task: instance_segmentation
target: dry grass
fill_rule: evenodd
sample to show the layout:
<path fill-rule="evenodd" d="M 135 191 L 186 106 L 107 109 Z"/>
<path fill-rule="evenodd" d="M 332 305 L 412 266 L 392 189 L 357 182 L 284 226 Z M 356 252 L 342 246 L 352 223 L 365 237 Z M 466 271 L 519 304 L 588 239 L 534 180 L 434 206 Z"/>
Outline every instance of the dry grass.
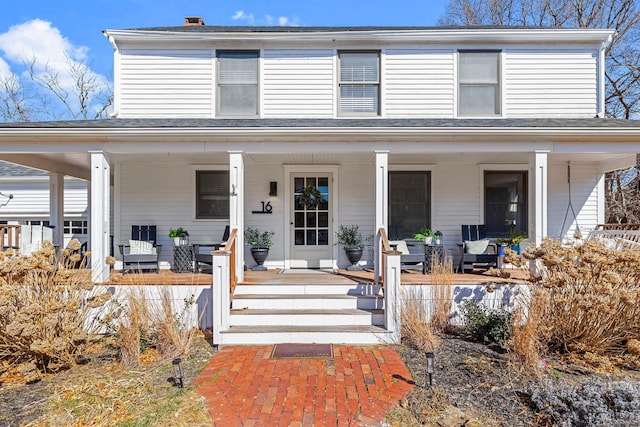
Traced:
<path fill-rule="evenodd" d="M 609 249 L 604 242 L 593 239 L 570 247 L 564 246 L 559 242 L 547 239 L 538 247 L 528 249 L 523 257 L 535 261 L 540 267 L 540 275 L 531 279 L 534 286 L 531 299 L 525 308 L 527 315 L 516 332 L 517 338 L 514 342 L 517 354 L 530 364 L 540 357 L 534 355 L 539 351 L 546 351 L 567 355 L 574 360 L 581 360 L 592 365 L 606 358 L 620 364 L 640 365 L 638 357 L 628 346 L 640 337 L 640 273 L 640 250 L 631 248 Z"/>
<path fill-rule="evenodd" d="M 401 321 L 401 336 L 403 341 L 407 344 L 421 351 L 431 351 L 438 347 L 438 339 L 432 331 L 425 305 L 423 292 L 419 291 L 417 286 L 408 289 L 404 288 L 401 292 L 401 298 L 402 302 L 400 311 Z"/>
<path fill-rule="evenodd" d="M 431 266 L 432 283 L 431 322 L 431 328 L 437 332 L 443 332 L 449 327 L 450 323 L 453 298 L 452 282 L 453 276 L 453 270 L 451 257 L 442 261 L 435 256 Z"/>
<path fill-rule="evenodd" d="M 83 257 L 73 251 L 80 249 L 80 243 L 74 239 L 69 244 L 70 250 L 65 249 L 57 253 L 51 243 L 44 242 L 41 249 L 30 256 L 18 255 L 12 250 L 0 252 L 0 359 L 11 359 L 12 364 L 25 363 L 33 365 L 41 371 L 54 371 L 68 367 L 80 359 L 87 346 L 95 336 L 100 326 L 101 310 L 112 296 L 103 288 L 94 286 L 91 280 L 90 271 L 85 268 L 89 252 Z"/>

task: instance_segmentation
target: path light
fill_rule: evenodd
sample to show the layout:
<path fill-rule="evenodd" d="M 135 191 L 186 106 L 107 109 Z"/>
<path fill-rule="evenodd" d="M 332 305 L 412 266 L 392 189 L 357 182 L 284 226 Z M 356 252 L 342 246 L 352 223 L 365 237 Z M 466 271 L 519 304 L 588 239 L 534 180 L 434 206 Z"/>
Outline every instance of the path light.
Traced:
<path fill-rule="evenodd" d="M 179 381 L 180 387 L 181 388 L 183 388 L 183 377 L 182 362 L 180 358 L 177 358 L 172 361 L 174 372 L 174 378 Z"/>
<path fill-rule="evenodd" d="M 426 373 L 428 374 L 429 378 L 429 386 L 433 385 L 432 384 L 432 377 L 434 373 L 434 353 L 431 351 L 425 353 L 426 359 L 427 360 L 426 367 Z"/>

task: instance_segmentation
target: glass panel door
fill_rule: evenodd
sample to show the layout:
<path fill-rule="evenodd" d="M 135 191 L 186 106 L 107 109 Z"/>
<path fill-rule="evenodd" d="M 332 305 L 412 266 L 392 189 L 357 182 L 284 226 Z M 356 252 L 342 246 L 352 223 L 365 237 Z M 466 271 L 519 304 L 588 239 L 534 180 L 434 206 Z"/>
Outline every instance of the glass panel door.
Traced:
<path fill-rule="evenodd" d="M 297 174 L 291 178 L 293 184 L 292 205 L 292 266 L 305 267 L 321 267 L 321 260 L 331 259 L 331 217 L 330 208 L 331 204 L 330 183 L 331 179 L 330 175 L 308 176 Z"/>

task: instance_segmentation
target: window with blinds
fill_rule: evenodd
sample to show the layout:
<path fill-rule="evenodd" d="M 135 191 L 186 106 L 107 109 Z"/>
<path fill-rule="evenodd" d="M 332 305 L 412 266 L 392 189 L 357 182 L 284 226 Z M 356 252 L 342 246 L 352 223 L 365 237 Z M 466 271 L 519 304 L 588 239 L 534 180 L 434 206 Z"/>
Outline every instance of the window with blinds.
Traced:
<path fill-rule="evenodd" d="M 458 115 L 462 117 L 485 117 L 501 115 L 500 65 L 500 52 L 494 51 L 460 51 L 459 56 L 459 82 L 458 105 Z"/>
<path fill-rule="evenodd" d="M 196 219 L 229 219 L 229 171 L 196 171 Z"/>
<path fill-rule="evenodd" d="M 258 65 L 259 51 L 217 51 L 217 94 L 217 116 L 258 116 L 258 75 L 259 69 Z"/>
<path fill-rule="evenodd" d="M 375 115 L 379 114 L 379 88 L 380 84 L 379 61 L 379 52 L 339 52 L 339 113 L 347 115 Z"/>

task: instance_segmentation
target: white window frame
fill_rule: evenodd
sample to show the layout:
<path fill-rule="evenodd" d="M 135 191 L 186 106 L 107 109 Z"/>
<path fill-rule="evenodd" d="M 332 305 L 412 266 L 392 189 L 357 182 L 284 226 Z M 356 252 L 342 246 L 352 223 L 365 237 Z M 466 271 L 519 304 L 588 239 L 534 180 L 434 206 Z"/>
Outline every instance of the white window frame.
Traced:
<path fill-rule="evenodd" d="M 458 118 L 496 118 L 503 117 L 504 113 L 504 87 L 503 74 L 504 76 L 503 52 L 499 50 L 483 49 L 466 49 L 457 51 L 456 72 L 457 80 L 456 89 L 457 93 L 456 100 L 457 108 L 456 108 Z M 496 82 L 493 86 L 483 82 L 463 82 L 461 76 L 461 57 L 468 53 L 475 54 L 488 54 L 497 55 L 497 71 Z M 481 85 L 492 86 L 496 88 L 495 101 L 497 103 L 498 113 L 488 113 L 490 112 L 475 114 L 463 114 L 461 111 L 464 102 L 461 88 L 466 85 Z"/>
<path fill-rule="evenodd" d="M 216 66 L 215 64 L 216 74 L 216 82 L 215 86 L 216 94 L 216 104 L 215 111 L 216 117 L 258 117 L 260 113 L 261 100 L 260 91 L 262 78 L 261 77 L 261 51 L 253 49 L 221 49 L 215 51 Z M 236 114 L 222 113 L 221 110 L 222 105 L 221 88 L 225 83 L 220 83 L 220 72 L 221 68 L 220 63 L 220 56 L 228 53 L 238 53 L 251 54 L 255 55 L 255 58 L 250 58 L 256 60 L 257 73 L 255 85 L 255 91 L 256 111 L 249 113 L 240 113 Z M 237 85 L 250 86 L 246 83 L 244 84 L 235 84 Z M 227 84 L 231 86 L 232 84 Z"/>
<path fill-rule="evenodd" d="M 382 54 L 380 50 L 338 50 L 337 53 L 337 105 L 337 110 L 338 116 L 357 116 L 377 117 L 381 115 L 382 105 L 381 94 L 381 83 L 382 79 L 381 74 L 381 61 Z M 341 56 L 350 54 L 373 54 L 377 55 L 377 79 L 375 80 L 359 82 L 360 81 L 341 81 Z M 375 112 L 343 112 L 341 109 L 341 88 L 344 86 L 373 86 L 375 85 L 377 89 L 377 104 Z"/>

